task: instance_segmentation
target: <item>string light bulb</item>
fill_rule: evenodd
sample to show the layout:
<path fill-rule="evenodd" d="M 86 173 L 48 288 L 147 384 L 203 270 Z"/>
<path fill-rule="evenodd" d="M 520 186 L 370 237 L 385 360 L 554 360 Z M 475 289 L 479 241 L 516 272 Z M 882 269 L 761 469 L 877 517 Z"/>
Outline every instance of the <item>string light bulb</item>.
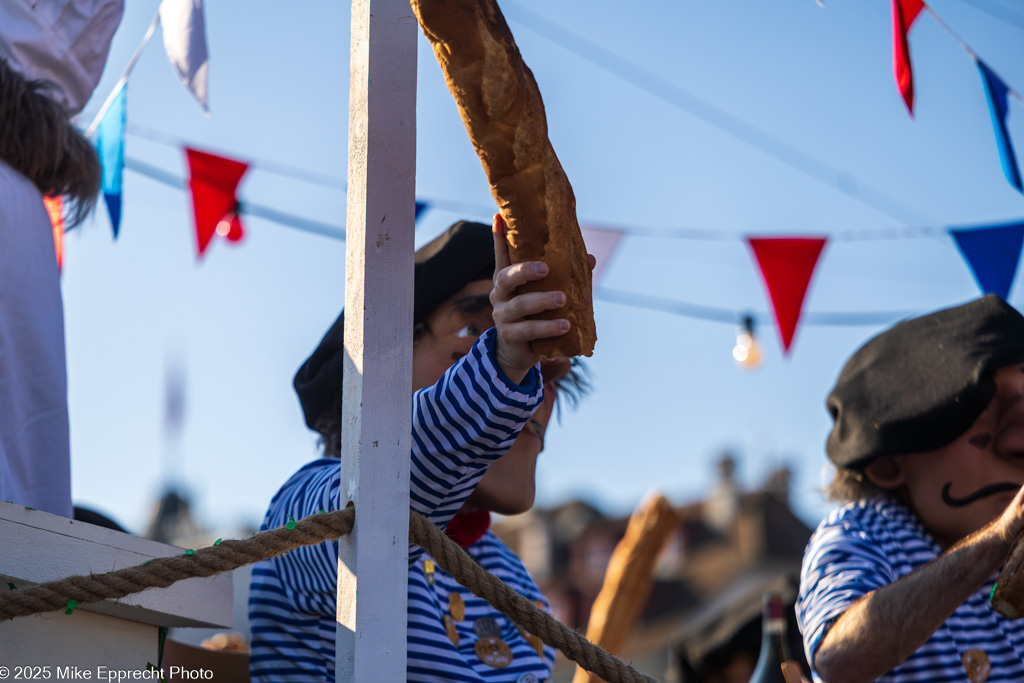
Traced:
<path fill-rule="evenodd" d="M 756 369 L 760 364 L 762 359 L 760 346 L 757 342 L 754 332 L 754 322 L 752 316 L 746 315 L 741 318 L 741 324 L 737 331 L 736 345 L 732 352 L 733 357 L 739 367 L 749 370 Z"/>

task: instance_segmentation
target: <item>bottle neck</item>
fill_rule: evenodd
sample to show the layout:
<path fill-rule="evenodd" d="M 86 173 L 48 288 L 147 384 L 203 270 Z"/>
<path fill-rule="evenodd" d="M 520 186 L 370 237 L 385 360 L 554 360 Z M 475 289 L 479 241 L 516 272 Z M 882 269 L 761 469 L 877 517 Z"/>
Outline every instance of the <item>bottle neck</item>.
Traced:
<path fill-rule="evenodd" d="M 786 620 L 781 618 L 775 619 L 764 619 L 762 626 L 762 640 L 760 658 L 766 657 L 781 662 L 789 659 L 786 641 Z"/>
<path fill-rule="evenodd" d="M 782 615 L 781 604 L 765 604 L 762 625 L 762 641 L 758 660 L 751 683 L 783 683 L 785 679 L 782 670 L 782 663 L 789 659 L 786 641 L 787 622 Z"/>
<path fill-rule="evenodd" d="M 767 641 L 772 636 L 777 635 L 784 638 L 786 631 L 786 623 L 784 618 L 768 618 L 763 621 L 763 642 Z"/>

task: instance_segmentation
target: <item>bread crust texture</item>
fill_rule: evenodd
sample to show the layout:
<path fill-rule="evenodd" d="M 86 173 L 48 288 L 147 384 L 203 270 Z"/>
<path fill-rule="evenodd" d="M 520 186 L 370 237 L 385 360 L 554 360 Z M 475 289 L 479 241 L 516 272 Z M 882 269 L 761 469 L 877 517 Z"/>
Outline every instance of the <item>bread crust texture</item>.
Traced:
<path fill-rule="evenodd" d="M 1019 619 L 1024 617 L 1024 534 L 1016 539 L 1009 552 L 991 597 L 991 603 L 997 612 L 1010 619 Z"/>
<path fill-rule="evenodd" d="M 530 317 L 537 319 L 569 319 L 571 328 L 564 336 L 533 341 L 532 349 L 542 359 L 592 355 L 597 336 L 593 312 L 591 271 L 576 214 L 573 190 L 549 140 L 544 106 L 535 78 L 523 60 L 506 21 L 494 0 L 412 0 L 413 10 L 436 55 L 504 221 L 512 264 L 534 260 L 547 262 L 551 272 L 544 279 L 521 286 L 518 292 L 563 291 L 568 299 L 565 306 Z"/>

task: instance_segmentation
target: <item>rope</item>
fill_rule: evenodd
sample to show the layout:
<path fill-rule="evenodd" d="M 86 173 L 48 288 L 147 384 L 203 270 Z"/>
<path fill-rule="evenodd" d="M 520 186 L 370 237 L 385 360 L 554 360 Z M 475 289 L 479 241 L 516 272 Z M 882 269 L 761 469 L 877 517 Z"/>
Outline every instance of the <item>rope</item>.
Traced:
<path fill-rule="evenodd" d="M 196 551 L 192 554 L 152 559 L 139 565 L 104 574 L 79 575 L 0 594 L 0 622 L 23 616 L 65 608 L 72 598 L 79 605 L 120 598 L 153 587 L 167 587 L 183 579 L 211 576 L 262 560 L 272 558 L 299 547 L 336 539 L 349 533 L 354 524 L 354 507 L 339 511 L 312 515 L 296 523 L 294 529 L 279 528 L 260 533 L 246 540 L 230 540 Z"/>
<path fill-rule="evenodd" d="M 184 579 L 210 576 L 277 556 L 299 547 L 337 539 L 352 531 L 355 514 L 353 507 L 341 511 L 315 514 L 298 521 L 292 529 L 282 527 L 259 533 L 246 540 L 229 540 L 188 554 L 149 560 L 140 565 L 102 574 L 79 575 L 0 594 L 0 622 L 23 616 L 64 609 L 72 599 L 79 605 L 120 598 L 153 587 L 166 587 Z M 545 643 L 563 652 L 569 659 L 611 683 L 656 683 L 655 679 L 641 673 L 587 640 L 583 635 L 565 626 L 478 565 L 466 552 L 447 537 L 437 526 L 415 511 L 410 511 L 410 540 L 425 549 L 443 569 L 459 582 Z"/>

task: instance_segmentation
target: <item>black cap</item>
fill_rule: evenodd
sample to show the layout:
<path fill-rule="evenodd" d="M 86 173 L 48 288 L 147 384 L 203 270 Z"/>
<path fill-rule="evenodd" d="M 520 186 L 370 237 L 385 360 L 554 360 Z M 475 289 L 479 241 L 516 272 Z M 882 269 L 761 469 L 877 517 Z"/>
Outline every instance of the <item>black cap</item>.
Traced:
<path fill-rule="evenodd" d="M 414 300 L 414 325 L 423 321 L 441 304 L 471 282 L 492 279 L 495 269 L 494 246 L 491 227 L 480 223 L 459 221 L 415 253 Z"/>
<path fill-rule="evenodd" d="M 493 241 L 490 225 L 460 220 L 415 253 L 414 298 L 414 325 L 423 321 L 441 304 L 471 282 L 492 279 L 495 266 Z M 307 426 L 313 429 L 321 415 L 339 405 L 342 388 L 344 333 L 344 311 L 342 311 L 313 352 L 296 373 L 293 384 L 300 401 Z"/>
<path fill-rule="evenodd" d="M 847 362 L 826 402 L 835 423 L 826 443 L 827 456 L 838 468 L 859 470 L 879 456 L 924 452 L 945 446 L 966 432 L 995 396 L 994 371 L 1006 365 L 1024 362 L 1024 316 L 996 295 L 990 294 L 965 304 L 899 323 L 865 343 Z"/>

